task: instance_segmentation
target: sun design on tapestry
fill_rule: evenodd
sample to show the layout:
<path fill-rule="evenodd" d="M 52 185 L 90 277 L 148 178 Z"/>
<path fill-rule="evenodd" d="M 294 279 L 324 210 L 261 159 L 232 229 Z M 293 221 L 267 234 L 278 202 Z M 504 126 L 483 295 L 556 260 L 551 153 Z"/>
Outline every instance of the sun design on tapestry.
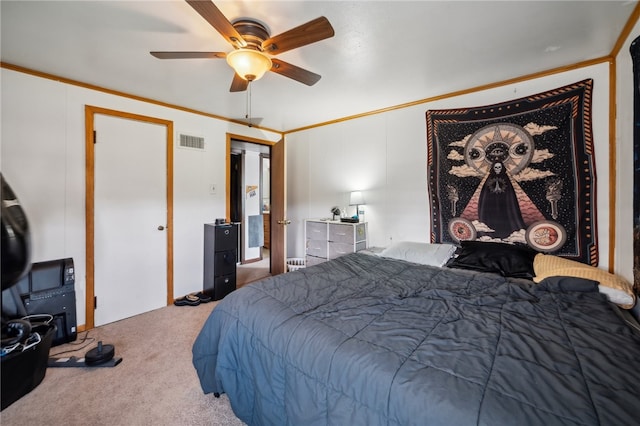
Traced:
<path fill-rule="evenodd" d="M 498 241 L 526 244 L 539 251 L 572 257 L 593 264 L 598 261 L 594 230 L 595 218 L 591 208 L 594 192 L 595 171 L 592 154 L 589 111 L 588 106 L 574 91 L 591 87 L 591 80 L 520 100 L 486 107 L 427 112 L 430 185 L 432 216 L 432 242 L 475 240 Z"/>

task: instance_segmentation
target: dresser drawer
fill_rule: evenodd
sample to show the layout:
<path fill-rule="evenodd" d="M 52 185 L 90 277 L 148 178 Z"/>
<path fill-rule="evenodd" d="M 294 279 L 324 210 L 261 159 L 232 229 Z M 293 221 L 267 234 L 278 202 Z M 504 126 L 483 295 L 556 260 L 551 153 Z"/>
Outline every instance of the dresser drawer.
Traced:
<path fill-rule="evenodd" d="M 329 235 L 328 240 L 331 242 L 345 243 L 354 244 L 354 230 L 353 225 L 333 224 L 329 224 Z"/>
<path fill-rule="evenodd" d="M 213 290 L 213 300 L 219 300 L 223 298 L 230 293 L 236 289 L 236 275 L 234 272 L 233 274 L 221 276 L 215 279 L 215 286 Z"/>
<path fill-rule="evenodd" d="M 236 269 L 236 250 L 228 250 L 226 251 L 216 252 L 214 256 L 214 260 L 215 276 L 227 275 L 235 273 Z"/>
<path fill-rule="evenodd" d="M 306 255 L 327 258 L 327 243 L 326 239 L 324 240 L 320 240 L 308 239 L 306 242 Z"/>
<path fill-rule="evenodd" d="M 215 252 L 237 249 L 237 227 L 233 226 L 215 226 Z"/>
<path fill-rule="evenodd" d="M 329 259 L 334 259 L 341 256 L 354 252 L 354 243 L 346 244 L 348 243 L 343 243 L 329 242 Z"/>
<path fill-rule="evenodd" d="M 327 238 L 327 227 L 326 223 L 308 221 L 306 224 L 306 240 L 321 240 L 326 242 Z"/>

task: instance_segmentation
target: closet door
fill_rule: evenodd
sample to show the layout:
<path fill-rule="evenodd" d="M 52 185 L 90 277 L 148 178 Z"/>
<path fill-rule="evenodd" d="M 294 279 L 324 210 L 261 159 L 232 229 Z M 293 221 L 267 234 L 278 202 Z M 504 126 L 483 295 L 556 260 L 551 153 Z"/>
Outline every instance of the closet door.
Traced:
<path fill-rule="evenodd" d="M 95 317 L 95 327 L 166 306 L 167 299 L 167 189 L 166 126 L 147 122 L 100 114 L 96 114 L 94 124 L 96 139 L 94 146 L 95 171 L 94 176 L 95 193 L 94 200 L 94 294 L 96 298 Z"/>

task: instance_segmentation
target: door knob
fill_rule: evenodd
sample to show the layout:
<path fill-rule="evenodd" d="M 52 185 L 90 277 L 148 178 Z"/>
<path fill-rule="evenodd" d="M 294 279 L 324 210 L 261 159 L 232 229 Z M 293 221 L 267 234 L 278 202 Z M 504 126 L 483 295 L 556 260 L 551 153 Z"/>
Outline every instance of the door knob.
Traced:
<path fill-rule="evenodd" d="M 291 222 L 292 221 L 284 219 L 286 220 L 281 220 L 277 221 L 278 224 L 283 225 L 287 225 L 291 223 Z"/>
<path fill-rule="evenodd" d="M 161 225 L 156 228 L 160 231 L 164 230 L 165 228 L 165 227 Z"/>

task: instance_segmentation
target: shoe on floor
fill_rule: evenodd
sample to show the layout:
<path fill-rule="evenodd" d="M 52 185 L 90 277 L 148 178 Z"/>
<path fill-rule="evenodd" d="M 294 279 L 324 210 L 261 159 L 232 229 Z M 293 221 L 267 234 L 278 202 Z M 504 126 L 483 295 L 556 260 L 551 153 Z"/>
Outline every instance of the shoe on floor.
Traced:
<path fill-rule="evenodd" d="M 198 293 L 192 293 L 192 295 L 198 298 L 199 298 L 200 302 L 203 303 L 207 303 L 211 301 L 212 299 L 210 296 L 205 293 L 201 292 L 196 292 Z"/>
<path fill-rule="evenodd" d="M 200 304 L 201 302 L 200 298 L 196 296 L 190 294 L 183 297 L 179 298 L 174 301 L 174 305 L 179 306 L 186 306 L 184 305 L 192 306 L 196 306 Z"/>

